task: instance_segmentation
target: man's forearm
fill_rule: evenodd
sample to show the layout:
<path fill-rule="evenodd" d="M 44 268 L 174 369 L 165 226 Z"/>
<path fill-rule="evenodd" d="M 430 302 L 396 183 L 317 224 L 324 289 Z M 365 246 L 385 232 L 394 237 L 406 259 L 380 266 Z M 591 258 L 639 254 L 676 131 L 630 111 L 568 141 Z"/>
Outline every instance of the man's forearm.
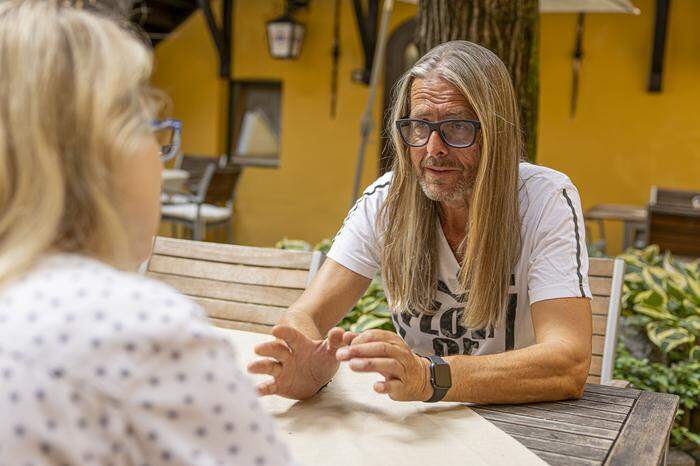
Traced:
<path fill-rule="evenodd" d="M 558 342 L 544 342 L 525 348 L 498 354 L 479 356 L 451 356 L 444 359 L 450 363 L 452 379 L 452 387 L 443 401 L 454 401 L 484 403 L 518 403 L 576 398 L 581 396 L 590 363 L 590 354 L 585 356 L 569 351 L 565 344 Z"/>

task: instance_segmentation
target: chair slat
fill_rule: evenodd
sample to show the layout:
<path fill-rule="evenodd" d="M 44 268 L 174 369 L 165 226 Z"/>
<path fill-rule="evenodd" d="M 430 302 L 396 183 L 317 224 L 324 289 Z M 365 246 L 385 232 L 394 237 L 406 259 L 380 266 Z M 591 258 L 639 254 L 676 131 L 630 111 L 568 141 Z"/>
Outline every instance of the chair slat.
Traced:
<path fill-rule="evenodd" d="M 228 282 L 254 285 L 271 286 L 301 289 L 305 288 L 308 275 L 308 271 L 262 267 L 215 262 L 171 256 L 154 255 L 151 259 L 149 271 L 153 272 L 207 279 Z"/>
<path fill-rule="evenodd" d="M 154 245 L 153 254 L 204 260 L 214 262 L 220 262 L 245 265 L 294 269 L 309 270 L 313 254 L 312 252 L 284 250 L 268 248 L 251 247 L 217 243 L 193 241 L 161 237 L 157 237 Z"/>
<path fill-rule="evenodd" d="M 223 328 L 245 331 L 258 333 L 271 334 L 272 326 L 257 324 L 246 322 L 242 322 L 222 319 L 212 318 L 208 318 L 212 323 L 218 327 Z"/>
<path fill-rule="evenodd" d="M 220 319 L 254 323 L 274 326 L 286 309 L 283 307 L 267 306 L 220 300 L 208 298 L 199 298 L 193 297 L 192 299 L 204 308 L 208 316 Z"/>
<path fill-rule="evenodd" d="M 614 263 L 611 259 L 593 258 L 589 258 L 589 276 L 612 277 L 613 271 Z"/>
<path fill-rule="evenodd" d="M 602 356 L 604 351 L 605 337 L 600 335 L 592 335 L 592 355 Z"/>
<path fill-rule="evenodd" d="M 608 313 L 610 300 L 609 297 L 597 296 L 593 296 L 591 303 L 592 311 L 593 315 L 607 316 Z"/>
<path fill-rule="evenodd" d="M 185 277 L 149 272 L 148 275 L 156 279 L 166 282 L 184 294 L 191 296 L 225 300 L 256 304 L 279 306 L 290 306 L 302 294 L 302 290 L 264 286 L 238 284 L 218 282 L 204 279 Z"/>
<path fill-rule="evenodd" d="M 599 315 L 593 315 L 592 320 L 592 324 L 593 334 L 596 335 L 604 336 L 606 332 L 607 317 Z"/>
<path fill-rule="evenodd" d="M 606 277 L 601 277 L 589 276 L 589 283 L 592 294 L 596 296 L 603 296 L 605 297 L 610 296 L 612 283 L 612 278 Z"/>

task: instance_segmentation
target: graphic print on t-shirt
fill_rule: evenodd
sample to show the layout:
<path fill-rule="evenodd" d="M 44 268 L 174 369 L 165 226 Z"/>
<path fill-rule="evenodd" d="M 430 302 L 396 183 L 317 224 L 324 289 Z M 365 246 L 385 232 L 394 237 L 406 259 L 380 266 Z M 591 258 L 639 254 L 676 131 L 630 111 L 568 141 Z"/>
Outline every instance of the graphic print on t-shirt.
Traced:
<path fill-rule="evenodd" d="M 463 304 L 466 299 L 466 294 L 457 294 L 451 291 L 444 281 L 438 279 L 436 299 L 433 305 L 434 315 L 429 315 L 411 310 L 411 312 L 393 313 L 392 318 L 394 326 L 399 334 L 410 347 L 423 346 L 418 341 L 409 341 L 414 338 L 432 338 L 432 351 L 439 356 L 464 355 L 471 354 L 489 339 L 497 338 L 494 328 L 474 330 L 464 327 L 461 323 L 464 311 Z M 503 335 L 504 341 L 504 349 L 508 351 L 514 348 L 515 337 L 514 332 L 517 304 L 517 294 L 515 286 L 515 276 L 511 275 L 507 304 L 505 324 L 505 332 L 497 332 Z M 407 328 L 413 329 L 407 333 Z"/>

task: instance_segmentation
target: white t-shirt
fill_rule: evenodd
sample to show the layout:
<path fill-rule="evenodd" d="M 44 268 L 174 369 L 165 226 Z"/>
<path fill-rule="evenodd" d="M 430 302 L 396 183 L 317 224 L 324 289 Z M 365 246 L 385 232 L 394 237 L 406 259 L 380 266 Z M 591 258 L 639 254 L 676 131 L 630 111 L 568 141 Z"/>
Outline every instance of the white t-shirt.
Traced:
<path fill-rule="evenodd" d="M 463 327 L 460 322 L 463 311 L 460 303 L 463 298 L 458 281 L 459 266 L 438 222 L 438 277 L 436 298 L 440 308 L 433 316 L 413 312 L 392 312 L 395 329 L 415 353 L 423 355 L 492 354 L 533 345 L 535 341 L 530 309 L 532 303 L 548 299 L 572 297 L 591 297 L 588 281 L 588 258 L 585 240 L 585 230 L 578 191 L 567 176 L 554 170 L 528 163 L 521 163 L 519 167 L 519 207 L 521 222 L 522 251 L 511 277 L 511 284 L 504 322 L 497 329 L 475 330 Z M 382 231 L 378 231 L 377 213 L 387 196 L 393 175 L 389 172 L 370 185 L 349 213 L 335 239 L 327 257 L 347 268 L 368 278 L 373 278 L 381 266 Z"/>
<path fill-rule="evenodd" d="M 138 275 L 121 272 L 95 260 L 77 255 L 55 255 L 46 259 L 20 279 L 7 284 L 0 292 L 0 464 L 5 465 L 203 465 L 290 465 L 289 453 L 274 431 L 273 421 L 258 401 L 252 385 L 236 364 L 234 351 L 228 341 L 206 322 L 202 309 L 167 285 Z"/>

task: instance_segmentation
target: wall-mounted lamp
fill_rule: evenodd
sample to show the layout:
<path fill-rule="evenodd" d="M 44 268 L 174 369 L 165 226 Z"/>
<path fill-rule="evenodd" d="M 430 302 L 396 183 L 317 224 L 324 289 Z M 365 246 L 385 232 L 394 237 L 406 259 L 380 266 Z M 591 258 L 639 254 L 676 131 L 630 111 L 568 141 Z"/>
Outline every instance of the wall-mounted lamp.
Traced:
<path fill-rule="evenodd" d="M 280 17 L 267 22 L 267 33 L 269 52 L 271 56 L 276 59 L 295 59 L 299 57 L 305 32 L 305 26 L 295 21 L 292 16 L 295 11 L 300 8 L 307 7 L 311 0 L 286 0 L 284 14 Z"/>

